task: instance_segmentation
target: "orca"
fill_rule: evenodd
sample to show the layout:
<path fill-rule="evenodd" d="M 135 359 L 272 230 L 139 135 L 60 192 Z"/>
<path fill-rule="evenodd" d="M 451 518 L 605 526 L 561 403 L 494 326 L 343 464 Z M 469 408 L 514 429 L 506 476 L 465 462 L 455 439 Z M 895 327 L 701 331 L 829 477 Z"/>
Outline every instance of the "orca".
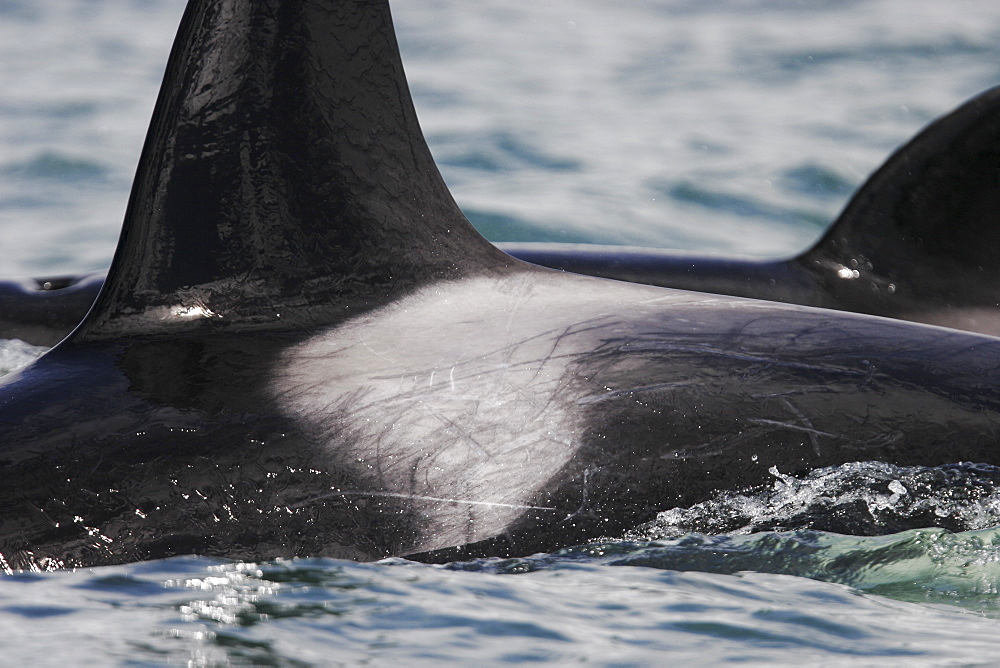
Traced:
<path fill-rule="evenodd" d="M 813 247 L 792 259 L 758 260 L 706 255 L 698 256 L 670 251 L 599 246 L 534 243 L 504 244 L 505 251 L 531 262 L 573 272 L 656 285 L 857 312 L 932 324 L 1000 336 L 1000 273 L 993 259 L 1000 247 L 1000 227 L 994 223 L 1000 200 L 1000 88 L 991 88 L 930 125 L 888 159 L 855 194 L 837 220 Z"/>
<path fill-rule="evenodd" d="M 951 113 L 932 123 L 893 155 L 861 187 L 823 237 L 809 250 L 792 259 L 767 261 L 604 246 L 527 243 L 502 245 L 506 251 L 527 261 L 567 271 L 649 284 L 856 312 L 944 326 L 996 336 L 1000 334 L 1000 268 L 994 260 L 1000 248 L 1000 225 L 995 224 L 1000 205 L 1000 88 L 993 88 L 971 99 Z"/>
<path fill-rule="evenodd" d="M 178 30 L 137 171 L 113 265 L 93 306 L 71 334 L 38 360 L 0 382 L 0 569 L 102 565 L 192 553 L 248 559 L 303 555 L 369 560 L 396 555 L 429 561 L 524 554 L 623 533 L 663 510 L 704 500 L 714 492 L 762 483 L 774 466 L 787 473 L 851 461 L 877 460 L 899 464 L 1000 463 L 1000 393 L 997 388 L 1000 339 L 865 315 L 580 276 L 528 264 L 499 251 L 472 229 L 444 185 L 416 122 L 386 0 L 190 0 Z"/>
<path fill-rule="evenodd" d="M 790 259 L 766 260 L 686 253 L 662 249 L 541 242 L 507 242 L 496 244 L 508 254 L 531 263 L 575 273 L 646 284 L 870 314 L 1000 336 L 1000 273 L 992 259 L 1000 248 L 1000 228 L 994 224 L 994 213 L 1000 209 L 1000 88 L 980 94 L 930 125 L 888 159 L 861 187 L 823 237 L 813 247 Z M 19 338 L 35 345 L 52 345 L 66 336 L 82 319 L 99 290 L 103 275 L 91 275 L 0 282 L 0 338 Z"/>

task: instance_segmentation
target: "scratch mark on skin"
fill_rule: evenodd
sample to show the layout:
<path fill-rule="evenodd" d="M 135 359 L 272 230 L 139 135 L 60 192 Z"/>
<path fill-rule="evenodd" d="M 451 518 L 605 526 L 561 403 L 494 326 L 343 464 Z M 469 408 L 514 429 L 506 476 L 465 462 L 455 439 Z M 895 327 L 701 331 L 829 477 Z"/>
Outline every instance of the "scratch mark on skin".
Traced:
<path fill-rule="evenodd" d="M 877 367 L 866 359 L 863 363 L 868 364 L 868 372 L 862 380 L 858 383 L 857 387 L 861 391 L 872 389 L 874 385 L 874 379 L 877 372 Z"/>
<path fill-rule="evenodd" d="M 811 371 L 863 377 L 869 374 L 868 368 L 863 371 L 795 362 L 759 355 L 740 353 L 717 349 L 688 346 L 680 346 L 667 343 L 653 342 L 630 342 L 620 346 L 619 350 L 623 352 L 635 352 L 656 351 L 689 353 L 714 356 L 737 360 Z"/>
<path fill-rule="evenodd" d="M 786 398 L 782 398 L 781 402 L 795 415 L 804 426 L 810 430 L 809 435 L 814 451 L 817 456 L 821 455 L 819 441 L 816 434 L 823 433 L 817 431 L 809 419 L 800 411 Z"/>
<path fill-rule="evenodd" d="M 611 317 L 602 315 L 565 328 L 559 328 L 546 331 L 539 334 L 509 342 L 502 346 L 490 349 L 485 352 L 469 356 L 464 353 L 457 355 L 457 360 L 453 363 L 456 368 L 480 363 L 484 360 L 496 357 L 507 360 L 521 347 L 541 339 L 552 338 L 560 341 L 565 338 L 566 334 L 576 335 L 598 330 L 610 326 L 606 323 L 597 322 L 607 320 Z M 550 353 L 520 363 L 520 367 L 531 364 L 576 357 L 580 353 L 569 353 L 562 355 L 554 355 Z M 303 360 L 321 361 L 329 357 L 326 353 L 319 355 L 303 355 L 299 358 Z M 395 375 L 370 375 L 371 380 L 379 380 L 394 379 Z M 434 369 L 415 369 L 414 373 L 426 373 Z M 379 355 L 388 361 L 393 362 L 389 358 Z M 580 325 L 589 325 L 584 328 Z"/>
<path fill-rule="evenodd" d="M 562 397 L 562 393 L 566 388 L 566 384 L 561 381 L 557 381 L 556 388 L 552 391 L 547 393 L 547 398 L 543 404 L 539 406 L 537 398 L 537 394 L 526 391 L 523 388 L 511 383 L 506 383 L 507 388 L 514 393 L 516 397 L 522 400 L 535 409 L 534 415 L 526 421 L 530 424 L 542 419 L 549 411 L 558 397 Z"/>
<path fill-rule="evenodd" d="M 439 411 L 434 411 L 432 415 L 443 423 L 453 428 L 478 450 L 481 454 L 489 459 L 493 459 L 493 455 L 481 444 L 475 438 L 469 430 L 447 417 Z"/>
<path fill-rule="evenodd" d="M 577 401 L 577 405 L 586 405 L 622 397 L 626 397 L 645 392 L 652 392 L 667 389 L 675 389 L 685 387 L 691 387 L 695 383 L 687 382 L 674 382 L 670 383 L 662 383 L 620 390 L 611 391 L 603 394 L 587 396 L 582 398 Z"/>
<path fill-rule="evenodd" d="M 367 342 L 362 340 L 360 342 L 363 347 L 371 353 L 376 356 L 390 363 L 396 363 L 396 361 L 392 359 L 387 356 L 380 353 L 371 348 Z"/>
<path fill-rule="evenodd" d="M 782 398 L 790 396 L 804 396 L 812 394 L 827 394 L 832 392 L 831 388 L 823 386 L 816 387 L 765 393 L 759 393 L 751 394 L 750 397 L 754 399 L 761 399 Z"/>
<path fill-rule="evenodd" d="M 714 297 L 702 299 L 686 299 L 682 301 L 677 299 L 677 291 L 670 290 L 676 294 L 666 294 L 640 300 L 635 302 L 638 305 L 646 305 L 657 304 L 663 302 L 667 302 L 672 305 L 688 307 L 696 307 L 705 306 L 714 307 L 720 304 L 731 307 L 743 306 L 754 303 L 752 300 L 745 300 L 740 298 L 724 297 Z M 776 309 L 781 308 L 781 305 L 775 305 Z M 771 306 L 771 302 L 766 305 Z"/>
<path fill-rule="evenodd" d="M 583 473 L 583 479 L 581 489 L 581 500 L 580 504 L 576 510 L 570 513 L 564 518 L 564 522 L 585 514 L 589 514 L 588 508 L 590 504 L 589 497 L 589 477 L 591 472 L 591 468 L 586 468 Z"/>
<path fill-rule="evenodd" d="M 623 356 L 614 347 L 634 339 L 635 322 L 616 317 L 620 304 L 586 290 L 583 305 L 567 306 L 561 293 L 576 293 L 590 282 L 568 276 L 562 289 L 521 302 L 508 281 L 473 279 L 459 283 L 440 283 L 407 297 L 394 306 L 320 332 L 288 348 L 272 390 L 286 413 L 340 463 L 363 476 L 364 482 L 346 493 L 329 488 L 288 501 L 303 504 L 357 504 L 368 498 L 410 507 L 423 514 L 419 543 L 422 549 L 436 549 L 502 533 L 524 513 L 550 512 L 561 517 L 571 509 L 529 505 L 546 499 L 535 496 L 576 457 L 584 427 L 575 402 L 583 395 L 607 392 L 578 362 L 596 357 L 613 371 Z M 431 328 L 403 336 L 401 327 L 416 320 L 444 323 L 446 330 Z M 673 378 L 654 375 L 633 385 L 649 385 Z M 496 302 L 516 306 L 497 313 Z M 594 490 L 585 490 L 584 514 Z M 628 304 L 635 302 L 631 289 L 623 297 Z M 595 486 L 592 469 L 584 486 Z M 656 395 L 651 389 L 631 400 Z"/>
<path fill-rule="evenodd" d="M 556 358 L 556 351 L 565 338 L 582 330 L 577 330 L 577 325 L 569 325 L 554 337 L 548 354 L 541 358 L 540 362 L 536 368 L 533 376 L 531 380 L 533 381 L 538 378 L 546 364 L 551 360 Z"/>
<path fill-rule="evenodd" d="M 808 433 L 813 436 L 822 436 L 840 439 L 845 437 L 834 434 L 795 424 L 760 418 L 750 418 L 748 422 L 779 427 Z"/>
<path fill-rule="evenodd" d="M 298 509 L 326 499 L 345 496 L 384 497 L 413 500 L 441 502 L 475 506 L 497 507 L 526 510 L 533 510 L 556 511 L 558 508 L 520 504 L 514 504 L 499 502 L 477 501 L 461 499 L 418 495 L 414 494 L 387 492 L 372 492 L 356 490 L 346 490 L 317 496 L 286 506 L 290 509 Z"/>
<path fill-rule="evenodd" d="M 452 366 L 448 381 L 453 383 L 452 391 L 457 394 L 457 382 L 477 378 L 482 375 L 483 370 L 475 365 L 481 365 L 489 355 L 460 360 Z M 572 359 L 578 355 L 574 353 L 568 353 L 564 355 L 552 355 L 521 360 L 507 366 L 504 370 L 504 375 L 508 374 L 513 370 L 529 370 L 533 372 L 532 381 L 538 376 L 537 369 L 548 362 L 555 360 Z M 414 389 L 400 392 L 393 397 L 397 400 L 422 396 L 423 388 Z M 396 375 L 372 375 L 372 380 L 383 380 L 396 379 Z M 433 376 L 437 370 L 415 370 L 414 374 L 429 373 Z M 507 360 L 510 356 L 508 350 L 500 350 L 490 354 L 502 353 Z M 512 349 L 524 341 L 509 345 L 507 348 Z M 360 404 L 358 408 L 367 408 L 373 404 Z M 455 375 L 456 369 L 461 372 L 456 379 Z M 378 399 L 375 403 L 381 403 L 383 399 Z M 474 366 L 466 372 L 467 366 Z M 498 383 L 504 380 L 499 378 Z"/>

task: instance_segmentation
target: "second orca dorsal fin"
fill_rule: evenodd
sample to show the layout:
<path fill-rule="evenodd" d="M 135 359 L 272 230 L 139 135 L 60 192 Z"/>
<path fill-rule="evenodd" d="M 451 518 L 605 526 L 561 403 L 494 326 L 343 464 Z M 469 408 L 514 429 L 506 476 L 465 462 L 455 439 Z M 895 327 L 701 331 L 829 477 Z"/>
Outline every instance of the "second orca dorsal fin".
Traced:
<path fill-rule="evenodd" d="M 1000 161 L 1000 87 L 977 96 L 930 125 L 888 159 L 858 191 L 829 231 L 813 248 L 795 260 L 820 280 L 834 307 L 885 315 L 905 315 L 923 311 L 996 308 L 1000 302 Z"/>
<path fill-rule="evenodd" d="M 190 0 L 175 40 L 136 175 L 117 251 L 104 289 L 73 339 L 91 340 L 209 326 L 292 327 L 334 323 L 354 313 L 380 305 L 431 280 L 457 277 L 513 262 L 477 234 L 455 204 L 424 142 L 405 80 L 387 0 Z"/>

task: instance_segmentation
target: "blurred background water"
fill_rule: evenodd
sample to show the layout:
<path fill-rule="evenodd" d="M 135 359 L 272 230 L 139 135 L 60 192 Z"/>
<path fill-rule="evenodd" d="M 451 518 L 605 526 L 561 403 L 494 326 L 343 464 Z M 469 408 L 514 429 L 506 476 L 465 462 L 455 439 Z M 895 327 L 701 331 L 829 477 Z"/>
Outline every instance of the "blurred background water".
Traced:
<path fill-rule="evenodd" d="M 186 558 L 77 572 L 10 574 L 0 579 L 1 654 L 8 663 L 160 665 L 534 662 L 624 664 L 675 662 L 989 664 L 1000 644 L 998 623 L 1000 474 L 987 466 L 916 470 L 857 463 L 794 478 L 774 470 L 774 486 L 728 493 L 703 506 L 668 512 L 657 522 L 606 542 L 523 559 L 429 567 L 398 561 L 367 565 L 324 560 L 247 564 Z M 981 90 L 1000 83 L 1000 4 L 984 1 L 716 0 L 552 0 L 542 3 L 442 0 L 400 0 L 392 8 L 421 123 L 446 179 L 469 218 L 491 239 L 599 242 L 766 256 L 794 254 L 816 239 L 867 175 L 923 125 Z M 138 154 L 183 1 L 179 0 L 0 0 L 0 277 L 104 270 L 110 262 Z M 905 515 L 954 530 L 922 529 L 877 538 L 804 530 L 818 510 L 851 518 L 872 533 Z M 11 342 L 0 346 L 0 368 L 25 361 L 37 352 Z"/>
<path fill-rule="evenodd" d="M 927 122 L 1000 80 L 1000 8 L 989 2 L 882 1 L 656 0 L 616 4 L 592 0 L 554 0 L 546 3 L 401 1 L 393 9 L 410 83 L 424 130 L 449 185 L 473 222 L 491 239 L 590 241 L 772 256 L 798 252 L 818 237 L 858 184 L 893 150 Z M 0 276 L 104 269 L 111 258 L 135 164 L 183 1 L 177 0 L 2 0 L 0 12 Z"/>

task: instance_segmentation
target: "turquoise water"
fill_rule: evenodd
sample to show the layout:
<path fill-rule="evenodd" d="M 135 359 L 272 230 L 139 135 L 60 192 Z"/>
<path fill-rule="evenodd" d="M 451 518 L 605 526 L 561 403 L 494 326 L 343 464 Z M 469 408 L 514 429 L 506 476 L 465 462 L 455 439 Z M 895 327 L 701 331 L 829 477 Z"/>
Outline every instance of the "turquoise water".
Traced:
<path fill-rule="evenodd" d="M 487 560 L 433 567 L 398 560 L 368 565 L 322 559 L 247 565 L 191 557 L 75 572 L 13 573 L 0 578 L 1 653 L 5 663 L 164 665 L 286 665 L 586 662 L 609 666 L 678 663 L 989 664 L 998 649 L 1000 474 L 989 467 L 907 469 L 854 463 L 793 478 L 778 470 L 766 488 L 734 491 L 697 507 L 666 512 L 658 521 L 597 544 L 513 560 Z M 404 58 L 425 133 L 459 204 L 490 239 L 606 242 L 768 256 L 790 254 L 814 241 L 864 178 L 894 149 L 927 122 L 1000 79 L 1000 5 L 987 2 L 776 2 L 765 0 L 504 3 L 427 0 L 394 6 Z M 136 160 L 182 1 L 8 0 L 0 9 L 0 276 L 99 271 L 110 261 Z M 0 372 L 25 361 L 37 352 L 11 342 L 0 346 Z"/>
<path fill-rule="evenodd" d="M 363 564 L 322 559 L 260 564 L 234 564 L 193 557 L 76 572 L 10 575 L 0 586 L 0 616 L 12 637 L 4 643 L 5 661 L 28 664 L 41 658 L 48 664 L 195 665 L 407 665 L 539 663 L 617 665 L 712 664 L 735 662 L 753 665 L 802 662 L 873 665 L 988 664 L 995 659 L 997 622 L 951 606 L 898 599 L 947 600 L 948 594 L 925 582 L 950 551 L 953 563 L 975 554 L 996 556 L 994 535 L 944 536 L 924 533 L 877 539 L 878 549 L 863 549 L 864 541 L 827 536 L 766 536 L 742 540 L 742 547 L 761 568 L 733 575 L 676 570 L 670 555 L 695 553 L 702 536 L 660 546 L 614 543 L 518 562 L 456 564 L 442 569 L 399 561 Z M 867 588 L 895 596 L 872 595 L 854 587 L 767 572 L 808 544 L 822 544 L 829 554 L 823 567 L 836 571 L 836 557 L 869 555 Z M 888 584 L 878 587 L 878 557 L 893 548 L 929 566 L 881 566 Z M 956 589 L 965 587 L 997 567 L 982 566 Z"/>

